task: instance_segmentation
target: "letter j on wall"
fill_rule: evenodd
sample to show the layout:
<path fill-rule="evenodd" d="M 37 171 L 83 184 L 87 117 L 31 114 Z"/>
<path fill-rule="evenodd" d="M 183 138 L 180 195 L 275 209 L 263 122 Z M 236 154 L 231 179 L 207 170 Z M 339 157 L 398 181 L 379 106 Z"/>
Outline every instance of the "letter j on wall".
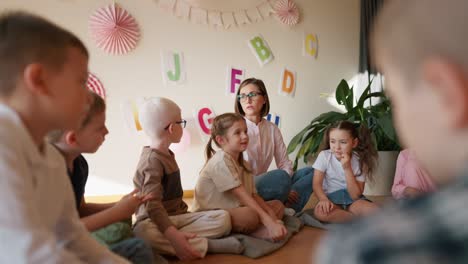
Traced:
<path fill-rule="evenodd" d="M 162 74 L 165 85 L 179 85 L 184 83 L 186 74 L 185 70 L 185 66 L 182 52 L 172 51 L 165 52 L 161 52 Z"/>

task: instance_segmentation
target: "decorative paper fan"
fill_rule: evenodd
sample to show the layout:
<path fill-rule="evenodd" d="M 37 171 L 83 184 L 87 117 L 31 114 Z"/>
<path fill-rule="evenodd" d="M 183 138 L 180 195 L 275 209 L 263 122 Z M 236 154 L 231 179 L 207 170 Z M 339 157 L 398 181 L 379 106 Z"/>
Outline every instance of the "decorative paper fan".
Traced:
<path fill-rule="evenodd" d="M 87 88 L 100 96 L 105 99 L 106 93 L 103 85 L 97 77 L 93 74 L 89 72 L 88 75 L 88 79 L 86 84 Z"/>
<path fill-rule="evenodd" d="M 97 9 L 94 14 L 90 17 L 89 26 L 92 37 L 98 47 L 111 54 L 117 54 L 119 55 L 127 53 L 135 48 L 140 37 L 140 32 L 139 27 L 135 19 L 125 10 L 116 4 L 115 3 L 110 5 Z"/>
<path fill-rule="evenodd" d="M 281 22 L 290 26 L 296 25 L 299 21 L 299 12 L 298 8 L 296 4 L 293 0 L 278 0 L 275 5 L 274 10 L 275 10 L 275 14 L 277 17 Z"/>

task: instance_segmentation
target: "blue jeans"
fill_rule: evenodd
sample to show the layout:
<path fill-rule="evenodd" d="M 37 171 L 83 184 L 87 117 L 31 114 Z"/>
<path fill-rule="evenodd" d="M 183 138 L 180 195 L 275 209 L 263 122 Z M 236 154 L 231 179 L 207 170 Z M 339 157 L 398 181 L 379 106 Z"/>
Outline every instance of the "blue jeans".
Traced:
<path fill-rule="evenodd" d="M 291 178 L 286 171 L 279 169 L 269 171 L 261 175 L 255 177 L 255 183 L 258 194 L 266 201 L 273 200 L 279 200 L 284 203 L 285 203 L 291 190 L 296 191 L 299 195 L 299 201 L 289 206 L 297 212 L 300 212 L 308 201 L 312 192 L 313 167 L 308 167 L 297 170 Z"/>
<path fill-rule="evenodd" d="M 141 239 L 137 238 L 129 238 L 117 243 L 112 245 L 109 247 L 111 251 L 135 264 L 140 264 L 153 263 L 154 259 L 152 248 L 148 245 Z"/>

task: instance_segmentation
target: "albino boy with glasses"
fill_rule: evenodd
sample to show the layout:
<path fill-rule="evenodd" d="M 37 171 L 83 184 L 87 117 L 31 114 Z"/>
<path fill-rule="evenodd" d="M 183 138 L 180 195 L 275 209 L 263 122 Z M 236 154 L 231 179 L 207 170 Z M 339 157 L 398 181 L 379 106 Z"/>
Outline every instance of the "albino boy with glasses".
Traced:
<path fill-rule="evenodd" d="M 134 234 L 148 242 L 156 252 L 168 255 L 175 255 L 182 260 L 188 260 L 204 257 L 207 252 L 218 253 L 241 253 L 243 248 L 239 241 L 232 237 L 224 239 L 215 239 L 229 234 L 231 230 L 230 214 L 223 210 L 218 210 L 192 213 L 188 213 L 188 207 L 184 201 L 179 168 L 175 159 L 174 153 L 169 149 L 170 144 L 180 142 L 186 122 L 181 117 L 181 110 L 174 102 L 166 98 L 151 98 L 144 103 L 139 112 L 139 119 L 143 130 L 150 139 L 150 145 L 143 148 L 133 181 L 135 188 L 141 190 L 141 195 L 150 195 L 156 198 L 143 204 L 137 209 L 136 215 L 137 219 L 134 228 Z"/>

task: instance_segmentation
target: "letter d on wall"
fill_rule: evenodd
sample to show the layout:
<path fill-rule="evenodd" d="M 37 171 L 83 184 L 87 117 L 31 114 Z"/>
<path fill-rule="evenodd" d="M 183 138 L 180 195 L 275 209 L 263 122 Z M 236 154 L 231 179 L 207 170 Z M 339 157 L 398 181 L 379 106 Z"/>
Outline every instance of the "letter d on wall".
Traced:
<path fill-rule="evenodd" d="M 291 96 L 289 97 L 294 97 L 296 86 L 296 73 L 285 68 L 283 71 L 280 82 L 279 93 L 280 95 Z"/>

